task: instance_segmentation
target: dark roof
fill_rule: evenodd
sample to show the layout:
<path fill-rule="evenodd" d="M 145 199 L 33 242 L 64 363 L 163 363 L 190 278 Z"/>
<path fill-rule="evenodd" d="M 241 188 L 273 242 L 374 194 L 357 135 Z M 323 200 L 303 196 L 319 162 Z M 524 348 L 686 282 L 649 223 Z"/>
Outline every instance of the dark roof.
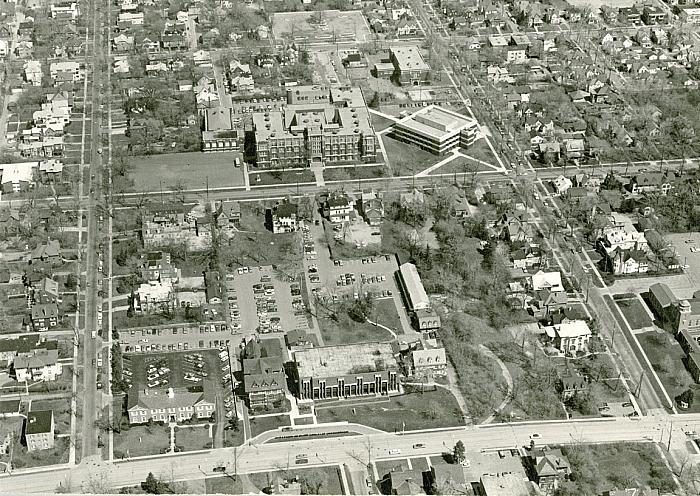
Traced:
<path fill-rule="evenodd" d="M 47 433 L 51 432 L 53 424 L 53 414 L 52 410 L 43 410 L 39 411 L 29 411 L 25 424 L 25 435 Z"/>
<path fill-rule="evenodd" d="M 25 353 L 35 349 L 57 349 L 57 341 L 46 341 L 42 342 L 39 334 L 29 334 L 31 335 L 24 336 L 14 339 L 4 339 L 0 340 L 0 352 L 6 352 Z"/>
<path fill-rule="evenodd" d="M 296 204 L 285 202 L 275 207 L 274 212 L 277 217 L 282 217 L 286 218 L 296 216 L 298 212 L 298 207 Z"/>
<path fill-rule="evenodd" d="M 243 367 L 244 375 L 249 375 L 270 374 L 283 371 L 283 359 L 280 357 L 268 357 L 264 358 L 243 359 Z"/>
<path fill-rule="evenodd" d="M 671 290 L 666 284 L 662 283 L 656 283 L 649 287 L 650 293 L 654 296 L 663 309 L 676 303 L 677 299 Z"/>
<path fill-rule="evenodd" d="M 273 391 L 285 388 L 286 381 L 284 372 L 273 372 L 269 373 L 244 375 L 244 389 L 247 394 L 264 391 Z"/>

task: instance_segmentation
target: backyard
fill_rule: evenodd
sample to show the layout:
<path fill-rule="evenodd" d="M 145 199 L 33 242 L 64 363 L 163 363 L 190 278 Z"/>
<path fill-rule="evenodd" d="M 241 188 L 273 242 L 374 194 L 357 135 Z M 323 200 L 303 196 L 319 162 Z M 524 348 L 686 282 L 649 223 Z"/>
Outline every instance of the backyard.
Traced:
<path fill-rule="evenodd" d="M 452 393 L 439 387 L 434 391 L 428 391 L 421 393 L 412 393 L 392 397 L 386 401 L 372 401 L 345 406 L 325 405 L 316 406 L 316 413 L 319 422 L 336 422 L 345 420 L 354 423 L 362 424 L 389 432 L 458 426 L 463 425 L 462 413 Z"/>
<path fill-rule="evenodd" d="M 135 189 L 148 192 L 169 191 L 175 191 L 179 189 L 207 189 L 207 182 L 210 189 L 229 186 L 244 186 L 244 181 L 242 168 L 234 168 L 234 158 L 241 155 L 233 152 L 227 152 L 212 154 L 206 154 L 198 152 L 185 153 L 168 154 L 134 157 L 130 158 L 130 163 L 133 167 L 130 174 L 135 184 Z"/>

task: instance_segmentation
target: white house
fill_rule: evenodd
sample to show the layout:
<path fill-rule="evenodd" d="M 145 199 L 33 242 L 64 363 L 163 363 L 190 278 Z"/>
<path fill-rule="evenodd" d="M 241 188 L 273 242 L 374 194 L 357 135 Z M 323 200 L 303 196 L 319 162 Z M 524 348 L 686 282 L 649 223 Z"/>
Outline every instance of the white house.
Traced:
<path fill-rule="evenodd" d="M 563 353 L 575 353 L 581 351 L 586 351 L 591 337 L 592 333 L 586 322 L 581 320 L 565 322 L 560 324 L 544 327 L 545 333 L 551 341 L 553 345 Z"/>
<path fill-rule="evenodd" d="M 564 194 L 564 193 L 573 186 L 572 181 L 568 178 L 562 175 L 560 175 L 552 181 L 553 186 L 557 194 L 560 195 Z"/>
<path fill-rule="evenodd" d="M 30 60 L 25 62 L 24 66 L 25 80 L 34 86 L 41 86 L 43 74 L 42 69 L 41 62 L 36 60 Z"/>
<path fill-rule="evenodd" d="M 529 288 L 533 291 L 539 291 L 545 289 L 552 291 L 550 292 L 564 291 L 561 278 L 561 272 L 545 272 L 541 270 L 529 277 L 528 284 Z"/>
<path fill-rule="evenodd" d="M 332 223 L 337 224 L 351 221 L 351 213 L 353 209 L 353 203 L 347 195 L 343 193 L 335 193 L 330 195 L 326 203 L 327 203 L 328 218 Z"/>
<path fill-rule="evenodd" d="M 58 360 L 58 350 L 36 349 L 26 353 L 18 353 L 13 362 L 13 368 L 18 382 L 31 381 L 54 381 L 62 372 L 62 367 Z"/>

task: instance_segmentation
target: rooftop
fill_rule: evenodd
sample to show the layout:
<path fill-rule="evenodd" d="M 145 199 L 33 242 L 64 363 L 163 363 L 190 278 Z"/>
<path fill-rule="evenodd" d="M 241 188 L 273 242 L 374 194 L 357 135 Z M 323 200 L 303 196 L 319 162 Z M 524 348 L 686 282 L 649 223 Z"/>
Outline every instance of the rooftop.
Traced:
<path fill-rule="evenodd" d="M 53 424 L 53 414 L 52 410 L 43 410 L 41 411 L 30 411 L 27 416 L 25 427 L 25 434 L 27 435 L 47 433 L 51 432 Z"/>
<path fill-rule="evenodd" d="M 356 373 L 375 372 L 397 367 L 390 343 L 362 343 L 358 344 L 312 348 L 295 352 L 295 358 L 299 377 L 322 377 L 346 375 L 351 375 Z"/>
<path fill-rule="evenodd" d="M 430 106 L 423 108 L 414 113 L 403 118 L 396 125 L 437 139 L 441 139 L 458 132 L 464 129 L 477 126 L 477 121 L 471 118 L 450 110 L 445 109 L 431 104 Z"/>
<path fill-rule="evenodd" d="M 430 66 L 425 62 L 417 46 L 402 46 L 400 47 L 393 47 L 391 51 L 398 67 L 399 71 L 415 70 L 426 71 L 430 70 Z"/>

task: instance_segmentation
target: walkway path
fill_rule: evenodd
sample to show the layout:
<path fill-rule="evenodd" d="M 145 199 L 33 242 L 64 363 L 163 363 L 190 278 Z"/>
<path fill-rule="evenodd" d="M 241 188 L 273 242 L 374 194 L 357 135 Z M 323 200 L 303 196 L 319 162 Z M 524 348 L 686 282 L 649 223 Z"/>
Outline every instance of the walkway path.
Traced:
<path fill-rule="evenodd" d="M 366 319 L 366 322 L 377 327 L 379 327 L 386 330 L 391 334 L 394 339 L 398 338 L 397 334 L 390 328 L 382 324 L 377 323 L 370 320 L 371 319 Z"/>
<path fill-rule="evenodd" d="M 513 390 L 513 380 L 509 370 L 505 365 L 492 351 L 482 344 L 478 345 L 482 352 L 497 363 L 500 366 L 502 373 L 507 385 L 507 392 L 505 398 L 501 403 L 489 417 L 482 422 L 485 424 L 491 423 L 495 418 L 496 414 L 500 413 L 512 400 Z"/>
<path fill-rule="evenodd" d="M 375 109 L 369 108 L 368 107 L 368 112 L 382 117 L 391 120 L 395 122 L 399 122 L 400 119 L 393 116 L 389 114 L 384 113 Z"/>

